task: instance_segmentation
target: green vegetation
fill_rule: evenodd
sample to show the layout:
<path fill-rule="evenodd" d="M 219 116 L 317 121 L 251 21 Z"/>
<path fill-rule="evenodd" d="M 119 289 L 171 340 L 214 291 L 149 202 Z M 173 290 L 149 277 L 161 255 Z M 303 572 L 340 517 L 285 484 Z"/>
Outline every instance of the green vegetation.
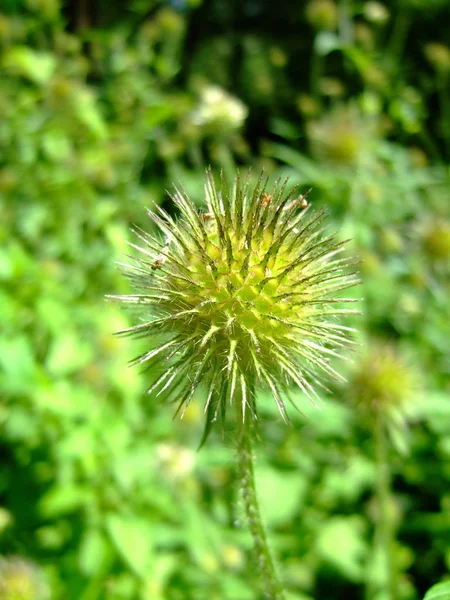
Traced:
<path fill-rule="evenodd" d="M 200 210 L 205 210 L 204 173 L 209 164 L 231 184 L 237 169 L 257 175 L 263 167 L 271 181 L 288 176 L 317 211 L 326 206 L 339 241 L 349 238 L 348 256 L 359 255 L 361 285 L 354 290 L 363 314 L 346 323 L 359 329 L 353 362 L 338 368 L 349 383 L 327 381 L 319 411 L 297 390 L 290 394 L 302 412 L 288 411 L 292 424 L 283 424 L 269 389 L 259 392 L 260 422 L 255 474 L 264 521 L 288 599 L 420 600 L 431 586 L 450 579 L 450 346 L 450 170 L 450 49 L 446 44 L 450 11 L 447 0 L 393 0 L 388 4 L 372 1 L 253 2 L 124 0 L 118 3 L 47 0 L 3 0 L 0 16 L 0 495 L 0 600 L 256 600 L 258 572 L 235 483 L 239 477 L 232 424 L 212 430 L 201 451 L 196 452 L 204 427 L 205 390 L 197 389 L 182 420 L 144 387 L 162 372 L 157 363 L 144 376 L 126 363 L 148 348 L 144 339 L 133 341 L 111 335 L 134 324 L 134 316 L 103 296 L 132 293 L 114 262 L 127 262 L 132 225 L 156 233 L 145 209 L 160 205 L 175 214 L 165 190 L 181 182 Z M 441 583 L 426 598 L 436 598 L 449 584 Z"/>

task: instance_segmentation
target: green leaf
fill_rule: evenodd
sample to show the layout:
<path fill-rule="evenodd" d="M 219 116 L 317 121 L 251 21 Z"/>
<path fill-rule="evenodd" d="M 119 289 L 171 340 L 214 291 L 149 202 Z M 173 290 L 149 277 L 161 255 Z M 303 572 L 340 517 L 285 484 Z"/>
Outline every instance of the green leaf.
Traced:
<path fill-rule="evenodd" d="M 285 145 L 276 143 L 267 144 L 267 152 L 270 156 L 279 160 L 294 168 L 297 173 L 297 177 L 301 177 L 306 182 L 320 182 L 324 175 L 323 169 L 317 164 L 299 152 Z"/>
<path fill-rule="evenodd" d="M 302 137 L 301 131 L 297 124 L 294 124 L 287 120 L 279 117 L 273 117 L 270 122 L 270 128 L 272 132 L 286 140 L 296 140 Z"/>
<path fill-rule="evenodd" d="M 363 492 L 371 488 L 375 478 L 375 471 L 373 463 L 368 459 L 362 456 L 357 455 L 348 457 L 344 477 L 341 470 L 338 471 L 335 466 L 329 468 L 325 471 L 324 478 L 323 489 L 321 492 L 323 497 L 332 499 L 333 503 L 343 500 L 346 502 L 356 502 Z"/>
<path fill-rule="evenodd" d="M 0 383 L 3 391 L 10 394 L 23 393 L 29 392 L 32 387 L 35 383 L 38 375 L 30 342 L 25 336 L 19 336 L 14 339 L 0 339 Z"/>
<path fill-rule="evenodd" d="M 65 331 L 63 334 L 56 338 L 51 346 L 46 363 L 48 370 L 55 375 L 64 375 L 76 371 L 86 364 L 92 359 L 93 349 L 77 335 L 73 332 L 69 332 Z"/>
<path fill-rule="evenodd" d="M 71 151 L 71 144 L 69 138 L 62 129 L 60 130 L 53 130 L 47 131 L 42 134 L 41 141 L 42 147 L 47 157 L 54 162 L 64 162 L 69 158 Z"/>
<path fill-rule="evenodd" d="M 56 66 L 56 58 L 50 54 L 42 52 L 38 52 L 26 46 L 16 46 L 8 49 L 3 58 L 2 65 L 5 69 L 10 69 L 14 72 L 38 84 L 43 85 L 49 81 L 55 72 Z"/>
<path fill-rule="evenodd" d="M 50 489 L 41 499 L 39 506 L 41 515 L 46 518 L 54 518 L 74 511 L 89 503 L 90 495 L 85 487 L 80 486 L 68 483 L 70 484 L 59 485 Z"/>
<path fill-rule="evenodd" d="M 147 521 L 133 516 L 125 516 L 120 514 L 112 513 L 106 517 L 106 528 L 111 540 L 117 551 L 129 568 L 138 575 L 144 577 L 147 573 L 151 564 L 153 556 L 153 532 Z"/>
<path fill-rule="evenodd" d="M 39 424 L 33 414 L 31 414 L 29 409 L 21 406 L 15 406 L 9 410 L 5 410 L 6 419 L 5 428 L 6 435 L 10 440 L 19 441 L 19 440 L 26 441 L 31 447 L 33 438 L 37 438 L 39 435 Z"/>
<path fill-rule="evenodd" d="M 428 590 L 424 597 L 424 600 L 450 600 L 450 581 L 445 581 L 447 582 L 438 583 Z"/>
<path fill-rule="evenodd" d="M 167 104 L 156 104 L 152 105 L 146 110 L 145 117 L 145 122 L 148 127 L 153 128 L 158 126 L 166 121 L 172 117 L 174 113 L 174 109 L 172 105 L 165 103 Z"/>
<path fill-rule="evenodd" d="M 82 539 L 79 551 L 78 560 L 80 571 L 87 576 L 92 576 L 106 570 L 109 565 L 112 553 L 110 543 L 102 531 L 97 528 L 89 528 Z"/>
<path fill-rule="evenodd" d="M 184 502 L 180 512 L 183 516 L 184 538 L 191 554 L 198 566 L 204 571 L 213 572 L 218 568 L 217 557 L 217 550 L 221 541 L 221 533 L 214 527 L 212 522 L 206 518 L 199 508 L 196 503 L 192 502 Z"/>
<path fill-rule="evenodd" d="M 448 394 L 444 392 L 436 391 L 438 392 L 430 392 L 427 396 L 426 406 L 424 412 L 424 417 L 431 430 L 438 434 L 446 434 L 450 432 L 450 404 Z"/>
<path fill-rule="evenodd" d="M 367 552 L 367 548 L 363 537 L 364 531 L 364 524 L 363 520 L 356 516 L 347 518 L 341 517 L 335 517 L 328 520 L 324 526 L 320 529 L 317 545 L 317 550 L 324 560 L 331 564 L 345 576 L 352 581 L 356 582 L 362 580 L 364 572 L 364 565 Z"/>
<path fill-rule="evenodd" d="M 304 495 L 306 491 L 306 480 L 297 472 L 289 472 L 276 470 L 268 467 L 262 468 L 257 468 L 256 475 L 256 483 L 262 512 L 266 520 L 273 526 L 285 523 L 292 519 L 303 503 Z"/>
<path fill-rule="evenodd" d="M 79 120 L 97 139 L 105 139 L 107 136 L 107 128 L 102 116 L 96 104 L 96 100 L 91 90 L 87 89 L 79 88 L 74 99 L 74 109 Z"/>

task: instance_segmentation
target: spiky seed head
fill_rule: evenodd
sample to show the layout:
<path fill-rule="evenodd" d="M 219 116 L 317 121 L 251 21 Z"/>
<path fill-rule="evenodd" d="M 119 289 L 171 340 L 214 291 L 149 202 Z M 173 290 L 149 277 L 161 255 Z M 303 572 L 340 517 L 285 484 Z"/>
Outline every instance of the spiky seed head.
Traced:
<path fill-rule="evenodd" d="M 306 18 L 313 27 L 319 30 L 333 30 L 337 26 L 338 20 L 338 8 L 336 4 L 333 0 L 311 0 L 307 5 L 305 9 Z"/>
<path fill-rule="evenodd" d="M 450 258 L 450 221 L 444 219 L 444 218 L 435 217 L 425 220 L 419 226 L 423 247 L 426 254 L 432 261 L 440 262 L 448 262 Z"/>
<path fill-rule="evenodd" d="M 237 403 L 243 423 L 248 416 L 256 417 L 255 390 L 261 386 L 270 390 L 282 417 L 286 419 L 285 404 L 289 388 L 293 383 L 313 402 L 315 393 L 313 383 L 317 381 L 319 370 L 332 377 L 341 378 L 329 362 L 348 347 L 350 329 L 338 322 L 342 315 L 358 312 L 341 306 L 352 299 L 339 298 L 341 291 L 357 283 L 357 275 L 347 272 L 351 259 L 340 256 L 345 245 L 323 231 L 325 211 L 310 214 L 308 201 L 296 188 L 286 191 L 288 181 L 278 182 L 270 190 L 263 174 L 253 187 L 238 176 L 229 190 L 222 177 L 221 186 L 216 186 L 212 173 L 208 171 L 205 186 L 206 212 L 200 213 L 182 188 L 176 189 L 171 197 L 181 216 L 176 219 L 160 208 L 149 214 L 163 235 L 154 236 L 136 228 L 137 244 L 132 244 L 140 254 L 124 269 L 138 293 L 113 298 L 136 307 L 141 321 L 120 333 L 145 338 L 149 348 L 132 362 L 158 368 L 160 374 L 152 384 L 148 392 L 166 395 L 178 403 L 178 409 L 183 413 L 201 384 L 205 387 L 206 438 L 213 422 L 225 415 L 227 406 Z"/>
<path fill-rule="evenodd" d="M 406 420 L 414 411 L 419 385 L 417 371 L 414 365 L 404 357 L 396 347 L 386 342 L 373 342 L 368 344 L 364 353 L 356 365 L 348 386 L 349 394 L 367 416 L 369 420 L 373 422 L 375 416 L 381 414 L 386 421 L 393 421 Z"/>
<path fill-rule="evenodd" d="M 372 134 L 371 127 L 364 120 L 354 105 L 340 105 L 329 113 L 316 120 L 312 121 L 308 124 L 307 131 L 310 142 L 312 153 L 320 160 L 335 166 L 352 168 L 361 161 L 364 156 L 368 141 Z"/>
<path fill-rule="evenodd" d="M 424 48 L 424 53 L 427 59 L 432 66 L 438 71 L 446 74 L 450 72 L 450 47 L 437 43 L 428 43 Z"/>

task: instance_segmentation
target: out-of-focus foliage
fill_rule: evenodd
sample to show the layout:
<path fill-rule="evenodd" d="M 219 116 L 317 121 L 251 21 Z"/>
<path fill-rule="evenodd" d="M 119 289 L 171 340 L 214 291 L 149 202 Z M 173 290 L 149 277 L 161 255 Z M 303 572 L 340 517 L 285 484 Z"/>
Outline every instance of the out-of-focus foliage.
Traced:
<path fill-rule="evenodd" d="M 250 557 L 250 543 L 232 487 L 235 472 L 232 447 L 218 436 L 197 454 L 203 419 L 200 396 L 181 422 L 171 419 L 172 409 L 145 395 L 145 378 L 125 365 L 140 349 L 111 335 L 127 325 L 127 314 L 103 300 L 104 294 L 129 291 L 113 263 L 124 260 L 131 223 L 150 227 L 144 208 L 165 201 L 165 190 L 180 180 L 201 205 L 204 168 L 210 164 L 232 178 L 237 165 L 299 182 L 314 206 L 326 205 L 361 259 L 363 315 L 358 321 L 362 347 L 348 368 L 348 386 L 335 386 L 319 412 L 298 398 L 307 415 L 292 415 L 293 426 L 280 425 L 270 401 L 264 403 L 257 474 L 262 506 L 291 599 L 384 597 L 382 558 L 371 543 L 378 513 L 374 493 L 376 481 L 372 409 L 389 406 L 393 484 L 392 512 L 397 534 L 394 553 L 402 600 L 419 600 L 430 585 L 449 577 L 450 565 L 450 316 L 449 312 L 450 238 L 450 51 L 447 37 L 450 11 L 446 0 L 398 0 L 394 2 L 313 0 L 308 3 L 204 0 L 95 2 L 47 0 L 4 0 L 0 17 L 0 453 L 0 599 L 141 600 L 254 600 L 255 566 Z M 11 585 L 23 585 L 20 597 Z"/>

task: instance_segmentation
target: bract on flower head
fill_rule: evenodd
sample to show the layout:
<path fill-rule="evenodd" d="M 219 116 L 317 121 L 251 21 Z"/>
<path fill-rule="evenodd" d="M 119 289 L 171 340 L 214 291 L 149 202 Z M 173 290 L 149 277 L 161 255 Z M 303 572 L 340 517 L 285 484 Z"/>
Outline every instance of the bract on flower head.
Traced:
<path fill-rule="evenodd" d="M 181 214 L 177 220 L 159 207 L 150 215 L 163 236 L 157 237 L 136 229 L 138 244 L 132 244 L 139 254 L 133 265 L 126 265 L 126 273 L 139 293 L 115 298 L 139 308 L 140 322 L 119 333 L 145 338 L 150 346 L 133 363 L 162 367 L 162 372 L 151 385 L 149 393 L 165 394 L 176 402 L 182 414 L 201 384 L 205 384 L 206 435 L 219 416 L 224 417 L 229 404 L 239 403 L 241 418 L 256 417 L 255 389 L 264 387 L 270 390 L 282 417 L 286 419 L 285 404 L 289 387 L 294 384 L 313 402 L 315 393 L 313 385 L 319 371 L 336 378 L 341 378 L 329 362 L 332 357 L 339 357 L 349 343 L 349 328 L 336 321 L 339 316 L 356 311 L 336 304 L 353 300 L 339 298 L 340 291 L 355 284 L 358 277 L 346 271 L 351 260 L 341 256 L 344 244 L 323 232 L 325 211 L 310 214 L 308 200 L 295 188 L 287 192 L 287 181 L 279 182 L 270 190 L 263 174 L 254 187 L 238 176 L 230 190 L 223 179 L 219 188 L 208 171 L 205 188 L 206 212 L 200 213 L 182 188 L 177 189 L 171 198 Z"/>

